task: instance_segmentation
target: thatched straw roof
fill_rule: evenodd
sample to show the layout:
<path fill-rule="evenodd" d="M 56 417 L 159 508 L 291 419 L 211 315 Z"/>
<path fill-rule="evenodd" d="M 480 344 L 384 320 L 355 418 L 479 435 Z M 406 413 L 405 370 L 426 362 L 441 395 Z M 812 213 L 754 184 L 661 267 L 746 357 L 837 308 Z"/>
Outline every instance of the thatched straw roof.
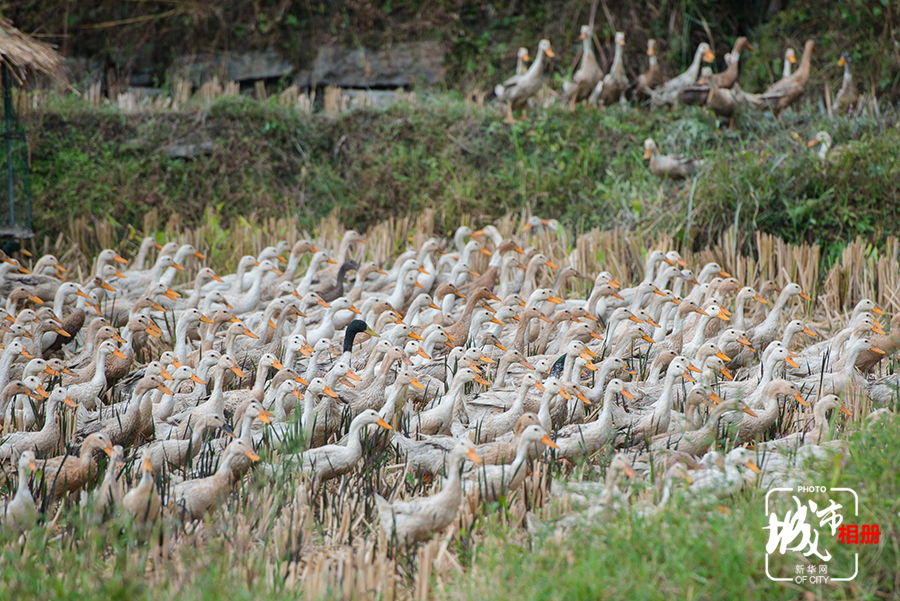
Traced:
<path fill-rule="evenodd" d="M 62 56 L 57 53 L 52 46 L 36 40 L 16 29 L 9 20 L 0 18 L 0 65 L 5 65 L 9 70 L 12 78 L 22 85 L 38 75 L 46 76 L 55 82 L 61 83 L 66 81 L 64 62 Z"/>

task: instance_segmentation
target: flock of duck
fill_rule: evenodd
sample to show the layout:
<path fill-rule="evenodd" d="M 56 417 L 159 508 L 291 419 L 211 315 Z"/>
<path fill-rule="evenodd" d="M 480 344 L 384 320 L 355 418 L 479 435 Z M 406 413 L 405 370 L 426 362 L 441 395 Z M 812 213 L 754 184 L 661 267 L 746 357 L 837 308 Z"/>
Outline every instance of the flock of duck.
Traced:
<path fill-rule="evenodd" d="M 609 72 L 604 74 L 594 53 L 592 28 L 586 25 L 581 27 L 580 36 L 582 44 L 580 64 L 569 81 L 563 82 L 560 98 L 574 109 L 579 102 L 604 107 L 630 100 L 646 99 L 652 108 L 670 108 L 683 104 L 700 106 L 729 121 L 729 130 L 733 129 L 735 114 L 742 110 L 771 110 L 778 119 L 782 111 L 800 102 L 806 94 L 815 44 L 813 40 L 806 41 L 796 72 L 793 67 L 797 62 L 795 49 L 789 47 L 785 53 L 782 77 L 761 94 L 744 93 L 739 84 L 741 54 L 753 48 L 746 37 L 737 37 L 731 52 L 725 55 L 726 70 L 714 74 L 710 67 L 702 67 L 702 63 L 711 63 L 716 59 L 707 42 L 699 44 L 690 65 L 684 72 L 669 80 L 664 80 L 656 55 L 657 41 L 651 38 L 647 43 L 648 69 L 632 81 L 628 80 L 624 67 L 625 33 L 615 33 L 615 53 Z M 541 40 L 533 63 L 526 69 L 529 54 L 527 48 L 519 48 L 516 74 L 495 87 L 494 94 L 499 102 L 506 104 L 507 121 L 514 122 L 513 111 L 526 113 L 528 101 L 541 90 L 546 57 L 555 57 L 549 40 Z M 646 157 L 651 159 L 651 171 L 660 178 L 685 179 L 702 167 L 702 162 L 675 155 L 661 155 L 652 139 L 645 141 Z M 834 107 L 837 114 L 846 114 L 858 105 L 859 94 L 850 69 L 850 56 L 845 51 L 837 62 L 844 69 L 841 87 L 835 98 Z M 821 132 L 808 146 L 819 146 L 820 159 L 824 157 L 833 143 L 827 133 Z"/>
<path fill-rule="evenodd" d="M 365 242 L 356 231 L 347 231 L 336 249 L 317 248 L 311 241 L 280 242 L 240 261 L 234 274 L 217 274 L 193 245 L 145 239 L 131 263 L 113 250 L 99 253 L 91 276 L 78 284 L 51 254 L 38 259 L 29 274 L 19 261 L 4 254 L 0 266 L 2 353 L 0 360 L 0 462 L 11 496 L 0 504 L 1 528 L 26 531 L 43 515 L 77 503 L 93 507 L 97 516 L 126 511 L 138 523 L 152 523 L 166 513 L 188 522 L 215 511 L 243 478 L 267 480 L 294 471 L 325 487 L 380 454 L 395 456 L 412 477 L 435 478 L 436 494 L 405 499 L 403 486 L 385 482 L 375 499 L 383 531 L 396 541 L 421 541 L 454 521 L 462 502 L 487 503 L 520 490 L 535 461 L 595 464 L 613 450 L 604 484 L 555 485 L 553 493 L 584 502 L 590 514 L 607 507 L 654 510 L 678 487 L 700 497 L 727 495 L 746 487 L 803 482 L 805 462 L 845 450 L 828 423 L 829 410 L 850 414 L 846 400 L 855 389 L 881 400 L 891 397 L 891 383 L 870 383 L 865 375 L 900 344 L 900 313 L 892 319 L 890 336 L 881 327 L 882 312 L 871 300 L 858 303 L 845 328 L 826 341 L 801 321 L 788 319 L 793 305 L 810 300 L 798 284 L 745 286 L 714 263 L 689 267 L 677 252 L 649 251 L 643 280 L 628 287 L 607 272 L 587 275 L 554 263 L 529 243 L 553 234 L 549 221 L 532 217 L 514 237 L 504 238 L 494 225 L 477 231 L 461 226 L 451 240 L 430 239 L 383 264 L 353 260 L 365 256 Z M 662 474 L 663 498 L 634 504 L 619 487 L 622 477 L 638 477 Z M 572 293 L 583 279 L 591 282 L 587 298 Z M 724 456 L 717 450 L 723 437 L 732 448 Z"/>

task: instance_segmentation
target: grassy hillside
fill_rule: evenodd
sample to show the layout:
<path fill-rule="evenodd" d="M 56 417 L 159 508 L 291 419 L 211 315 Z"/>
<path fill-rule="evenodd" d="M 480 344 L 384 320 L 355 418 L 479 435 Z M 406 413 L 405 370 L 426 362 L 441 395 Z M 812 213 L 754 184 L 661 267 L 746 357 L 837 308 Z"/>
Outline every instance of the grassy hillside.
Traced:
<path fill-rule="evenodd" d="M 337 206 L 346 226 L 363 229 L 379 220 L 435 208 L 440 227 L 448 231 L 462 221 L 479 224 L 523 207 L 558 219 L 575 233 L 596 227 L 624 226 L 647 234 L 664 233 L 698 246 L 734 224 L 747 240 L 756 228 L 794 242 L 820 242 L 831 257 L 844 242 L 860 234 L 878 244 L 885 236 L 900 233 L 900 166 L 897 161 L 900 132 L 894 111 L 877 119 L 829 119 L 812 107 L 786 114 L 782 125 L 767 115 L 742 115 L 733 133 L 715 131 L 713 118 L 689 106 L 677 114 L 647 113 L 615 107 L 602 112 L 555 108 L 532 110 L 530 120 L 510 127 L 494 109 L 474 109 L 448 95 L 387 109 L 357 109 L 337 117 L 301 113 L 243 98 L 223 98 L 203 110 L 125 115 L 111 108 L 96 109 L 68 96 L 37 113 L 31 135 L 37 238 L 67 233 L 72 216 L 93 215 L 96 220 L 113 220 L 115 228 L 140 227 L 146 211 L 157 208 L 165 221 L 173 213 L 189 224 L 198 222 L 209 205 L 225 220 L 254 211 L 261 217 L 295 215 L 301 227 L 312 227 Z M 659 185 L 642 160 L 642 142 L 651 135 L 663 150 L 706 159 L 710 167 L 690 186 Z M 214 141 L 214 154 L 188 161 L 167 158 L 163 151 L 168 145 Z M 823 129 L 845 150 L 823 165 L 805 143 Z"/>

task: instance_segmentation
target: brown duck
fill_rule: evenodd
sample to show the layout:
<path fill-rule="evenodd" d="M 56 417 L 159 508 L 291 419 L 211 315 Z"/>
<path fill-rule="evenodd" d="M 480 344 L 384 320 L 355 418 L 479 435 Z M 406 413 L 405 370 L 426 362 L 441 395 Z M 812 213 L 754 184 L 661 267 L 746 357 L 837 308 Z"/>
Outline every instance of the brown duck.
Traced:
<path fill-rule="evenodd" d="M 651 90 L 657 87 L 663 83 L 663 79 L 662 72 L 657 62 L 656 55 L 656 39 L 649 39 L 647 43 L 647 54 L 649 58 L 649 66 L 647 71 L 639 75 L 629 86 L 625 91 L 626 99 L 630 100 L 636 96 L 645 93 L 646 90 Z"/>
<path fill-rule="evenodd" d="M 591 26 L 585 25 L 581 27 L 579 39 L 583 42 L 582 56 L 580 65 L 573 75 L 571 82 L 564 82 L 562 98 L 568 101 L 572 110 L 574 110 L 576 103 L 586 100 L 603 76 L 602 72 L 593 51 Z"/>
<path fill-rule="evenodd" d="M 479 303 L 488 300 L 500 301 L 487 287 L 480 287 L 473 290 L 468 296 L 466 305 L 463 313 L 457 322 L 445 329 L 450 339 L 449 343 L 453 346 L 465 346 L 468 339 L 473 314 Z"/>
<path fill-rule="evenodd" d="M 789 77 L 781 80 L 772 85 L 761 96 L 775 114 L 776 118 L 780 118 L 781 111 L 800 101 L 805 93 L 810 76 L 811 60 L 815 45 L 814 40 L 808 40 L 805 45 L 798 70 Z"/>

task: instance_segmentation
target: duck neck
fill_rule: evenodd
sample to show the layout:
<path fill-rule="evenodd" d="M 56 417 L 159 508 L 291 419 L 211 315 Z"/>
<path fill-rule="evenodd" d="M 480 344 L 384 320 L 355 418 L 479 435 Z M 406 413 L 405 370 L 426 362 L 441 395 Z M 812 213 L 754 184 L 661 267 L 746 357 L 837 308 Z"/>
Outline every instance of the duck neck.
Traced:
<path fill-rule="evenodd" d="M 316 405 L 315 403 L 317 394 L 307 389 L 303 399 L 303 412 L 301 416 L 301 425 L 306 435 L 307 444 L 311 443 L 311 437 L 315 421 Z"/>
<path fill-rule="evenodd" d="M 188 352 L 187 333 L 189 326 L 189 320 L 183 319 L 176 324 L 176 338 L 174 351 L 178 360 L 182 363 L 186 363 Z"/>
<path fill-rule="evenodd" d="M 548 432 L 552 431 L 552 421 L 550 413 L 550 404 L 552 399 L 557 395 L 549 390 L 545 390 L 542 396 L 538 415 L 538 419 L 544 430 Z"/>
<path fill-rule="evenodd" d="M 690 344 L 691 348 L 696 349 L 702 344 L 706 337 L 706 328 L 713 316 L 711 315 L 701 315 L 699 319 Z"/>
<path fill-rule="evenodd" d="M 255 417 L 245 412 L 241 424 L 241 429 L 239 439 L 243 442 L 248 445 L 252 443 L 252 428 Z"/>
<path fill-rule="evenodd" d="M 624 74 L 623 67 L 623 46 L 617 42 L 615 46 L 614 58 L 613 63 L 610 71 L 619 74 Z M 585 41 L 589 42 L 591 40 L 589 38 Z"/>
<path fill-rule="evenodd" d="M 545 53 L 539 49 L 536 56 L 534 61 L 526 73 L 526 75 L 539 76 L 543 72 L 544 64 L 544 57 Z"/>
<path fill-rule="evenodd" d="M 509 368 L 512 362 L 511 358 L 504 355 L 499 362 L 498 368 L 495 375 L 494 386 L 497 388 L 501 388 L 505 386 Z"/>
<path fill-rule="evenodd" d="M 28 474 L 28 469 L 27 465 L 20 465 L 18 468 L 18 488 L 14 500 L 21 502 L 25 502 L 29 504 L 33 504 L 33 498 L 29 487 Z"/>
<path fill-rule="evenodd" d="M 696 52 L 693 60 L 687 72 L 693 76 L 693 80 L 696 80 L 699 75 L 701 63 L 704 53 L 699 47 Z"/>
<path fill-rule="evenodd" d="M 798 69 L 794 76 L 798 80 L 800 80 L 805 83 L 809 79 L 813 46 L 809 44 L 807 44 L 802 55 L 799 68 Z"/>
<path fill-rule="evenodd" d="M 461 466 L 465 458 L 460 455 L 452 452 L 447 467 L 447 475 L 441 495 L 449 495 L 452 499 L 446 504 L 454 507 L 458 506 L 459 501 L 453 502 L 453 499 L 459 499 L 462 493 L 460 476 Z"/>
<path fill-rule="evenodd" d="M 671 415 L 672 403 L 676 374 L 668 371 L 665 379 L 663 391 L 655 406 L 653 414 L 653 421 L 654 427 L 659 427 L 663 432 L 666 428 L 662 428 L 662 422 L 665 421 L 667 427 L 669 416 Z"/>
<path fill-rule="evenodd" d="M 231 464 L 236 454 L 235 452 L 227 452 L 224 458 L 218 468 L 216 472 L 216 476 L 220 477 L 227 477 L 229 480 L 231 477 L 232 469 Z"/>
<path fill-rule="evenodd" d="M 311 259 L 305 274 L 297 288 L 298 292 L 301 296 L 305 295 L 309 290 L 312 284 L 312 281 L 317 271 L 319 265 L 324 258 L 324 254 L 318 253 Z"/>
<path fill-rule="evenodd" d="M 95 372 L 91 382 L 93 386 L 101 389 L 101 394 L 107 383 L 106 374 L 106 366 L 108 353 L 98 353 L 97 362 L 95 368 Z"/>
<path fill-rule="evenodd" d="M 512 407 L 511 407 L 510 411 L 515 414 L 520 414 L 524 412 L 524 403 L 529 391 L 531 386 L 523 384 L 519 388 L 518 392 Z"/>
<path fill-rule="evenodd" d="M 54 298 L 54 312 L 57 317 L 64 318 L 63 314 L 65 303 L 69 295 L 61 285 Z"/>
<path fill-rule="evenodd" d="M 351 423 L 349 431 L 349 436 L 346 447 L 354 457 L 358 459 L 362 451 L 362 447 L 360 438 L 360 434 L 363 428 L 363 424 L 359 421 Z"/>

